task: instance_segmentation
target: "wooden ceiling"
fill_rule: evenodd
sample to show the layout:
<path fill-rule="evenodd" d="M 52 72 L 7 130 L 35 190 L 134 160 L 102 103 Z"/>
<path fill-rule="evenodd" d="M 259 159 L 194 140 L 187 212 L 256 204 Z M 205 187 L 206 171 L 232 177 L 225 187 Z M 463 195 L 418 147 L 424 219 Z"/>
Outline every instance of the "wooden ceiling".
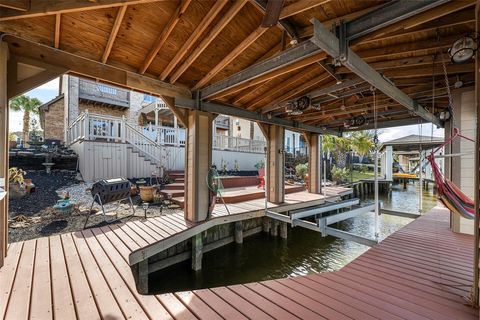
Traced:
<path fill-rule="evenodd" d="M 123 1 L 101 0 L 96 1 L 64 0 L 54 4 L 45 0 L 0 0 L 0 31 L 53 47 L 83 57 L 117 67 L 192 90 L 200 90 L 264 60 L 280 54 L 284 50 L 308 40 L 313 35 L 312 18 L 316 18 L 328 27 L 341 21 L 350 21 L 382 6 L 388 1 L 374 0 L 355 1 L 351 0 L 286 0 L 280 16 L 280 24 L 270 28 L 262 28 L 260 24 L 264 14 L 260 0 L 212 1 L 203 0 L 163 1 L 145 0 L 141 1 Z M 445 60 L 450 84 L 461 81 L 464 87 L 474 83 L 474 62 L 455 66 L 447 59 L 445 53 L 455 39 L 474 32 L 474 0 L 451 1 L 353 40 L 350 44 L 352 50 L 406 93 L 421 103 L 429 112 L 436 113 L 449 106 L 442 64 Z M 345 120 L 361 115 L 372 121 L 373 98 L 369 86 L 347 68 L 334 66 L 331 58 L 322 52 L 242 84 L 235 86 L 209 98 L 208 100 L 260 113 L 264 113 L 334 130 L 343 130 Z M 321 103 L 321 110 L 308 109 L 301 115 L 294 116 L 285 113 L 284 102 L 318 90 L 334 86 L 340 77 L 344 83 L 351 80 L 352 86 L 316 97 Z M 395 123 L 405 123 L 418 121 L 410 111 L 378 91 L 376 97 L 380 123 L 391 126 Z M 432 100 L 434 87 L 436 94 Z"/>

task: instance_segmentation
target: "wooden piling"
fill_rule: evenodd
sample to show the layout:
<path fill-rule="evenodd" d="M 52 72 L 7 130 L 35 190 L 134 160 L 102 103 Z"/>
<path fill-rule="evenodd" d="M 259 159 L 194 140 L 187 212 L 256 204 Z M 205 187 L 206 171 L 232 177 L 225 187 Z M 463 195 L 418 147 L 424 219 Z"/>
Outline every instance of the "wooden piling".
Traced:
<path fill-rule="evenodd" d="M 235 229 L 234 233 L 235 233 L 234 237 L 235 239 L 235 243 L 240 244 L 244 243 L 243 242 L 243 223 L 242 221 L 238 221 L 236 222 L 235 223 Z"/>
<path fill-rule="evenodd" d="M 271 220 L 271 225 L 270 234 L 275 237 L 278 236 L 278 224 L 279 224 L 277 220 Z"/>
<path fill-rule="evenodd" d="M 280 225 L 280 237 L 283 239 L 287 239 L 288 235 L 288 224 L 285 222 L 281 222 Z"/>
<path fill-rule="evenodd" d="M 202 268 L 203 248 L 203 241 L 201 233 L 192 237 L 192 270 L 197 271 L 201 270 Z"/>
<path fill-rule="evenodd" d="M 138 290 L 140 294 L 147 294 L 148 292 L 148 259 L 145 259 L 137 264 L 137 279 L 138 283 L 137 284 Z"/>
<path fill-rule="evenodd" d="M 263 225 L 262 223 L 263 228 L 263 232 L 267 232 L 266 233 L 270 232 L 271 224 L 271 219 L 267 217 L 263 217 Z"/>

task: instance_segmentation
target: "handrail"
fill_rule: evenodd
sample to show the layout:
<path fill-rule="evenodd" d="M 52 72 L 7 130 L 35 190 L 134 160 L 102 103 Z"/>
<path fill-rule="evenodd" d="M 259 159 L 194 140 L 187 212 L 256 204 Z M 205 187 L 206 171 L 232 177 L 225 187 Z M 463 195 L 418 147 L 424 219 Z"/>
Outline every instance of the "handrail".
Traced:
<path fill-rule="evenodd" d="M 78 116 L 77 117 L 70 125 L 68 128 L 69 129 L 70 129 L 78 122 L 85 118 L 86 114 L 84 111 L 83 113 L 82 113 Z"/>
<path fill-rule="evenodd" d="M 144 139 L 148 140 L 150 142 L 155 145 L 155 146 L 160 148 L 162 146 L 155 141 L 150 138 L 139 131 L 130 124 L 126 122 L 125 121 L 125 125 L 138 134 L 144 137 Z"/>

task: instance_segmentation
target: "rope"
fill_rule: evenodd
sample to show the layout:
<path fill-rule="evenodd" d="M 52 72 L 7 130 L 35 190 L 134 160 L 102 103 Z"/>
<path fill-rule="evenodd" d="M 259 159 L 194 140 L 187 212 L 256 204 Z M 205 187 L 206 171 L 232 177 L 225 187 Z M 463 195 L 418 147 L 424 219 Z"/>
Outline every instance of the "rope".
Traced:
<path fill-rule="evenodd" d="M 453 100 L 451 92 L 449 83 L 447 70 L 446 68 L 445 59 L 442 59 L 442 65 L 443 69 L 445 86 L 446 88 L 449 101 L 448 110 L 449 108 L 450 115 L 452 119 L 453 127 L 456 127 L 454 113 L 454 109 Z"/>

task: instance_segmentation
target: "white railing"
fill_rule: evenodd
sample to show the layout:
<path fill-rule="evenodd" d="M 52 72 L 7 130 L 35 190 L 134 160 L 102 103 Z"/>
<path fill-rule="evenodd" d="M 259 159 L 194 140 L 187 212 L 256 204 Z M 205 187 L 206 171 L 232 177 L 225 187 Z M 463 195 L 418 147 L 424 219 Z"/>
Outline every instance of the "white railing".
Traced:
<path fill-rule="evenodd" d="M 67 134 L 67 142 L 70 144 L 80 140 L 103 140 L 115 142 L 127 142 L 133 144 L 138 147 L 144 144 L 147 149 L 149 144 L 179 147 L 184 147 L 186 140 L 186 130 L 182 128 L 176 128 L 150 125 L 146 126 L 135 125 L 126 122 L 125 118 L 114 117 L 106 115 L 91 114 L 86 111 L 77 118 L 69 127 Z M 261 140 L 254 140 L 217 134 L 213 136 L 212 145 L 213 149 L 240 152 L 263 153 L 266 146 L 266 142 Z M 150 149 L 141 150 L 146 153 L 151 152 Z M 157 157 L 156 153 L 150 155 Z"/>
<path fill-rule="evenodd" d="M 162 146 L 157 143 L 153 140 L 146 136 L 140 131 L 137 130 L 134 126 L 129 124 L 125 122 L 125 130 L 124 141 L 128 143 L 136 149 L 141 152 L 151 160 L 157 163 L 157 165 L 161 165 L 163 161 L 162 152 Z"/>
<path fill-rule="evenodd" d="M 117 105 L 124 107 L 129 107 L 130 99 L 130 94 L 128 90 L 123 89 L 106 85 L 83 79 L 79 79 L 79 98 L 82 98 L 95 101 Z"/>

